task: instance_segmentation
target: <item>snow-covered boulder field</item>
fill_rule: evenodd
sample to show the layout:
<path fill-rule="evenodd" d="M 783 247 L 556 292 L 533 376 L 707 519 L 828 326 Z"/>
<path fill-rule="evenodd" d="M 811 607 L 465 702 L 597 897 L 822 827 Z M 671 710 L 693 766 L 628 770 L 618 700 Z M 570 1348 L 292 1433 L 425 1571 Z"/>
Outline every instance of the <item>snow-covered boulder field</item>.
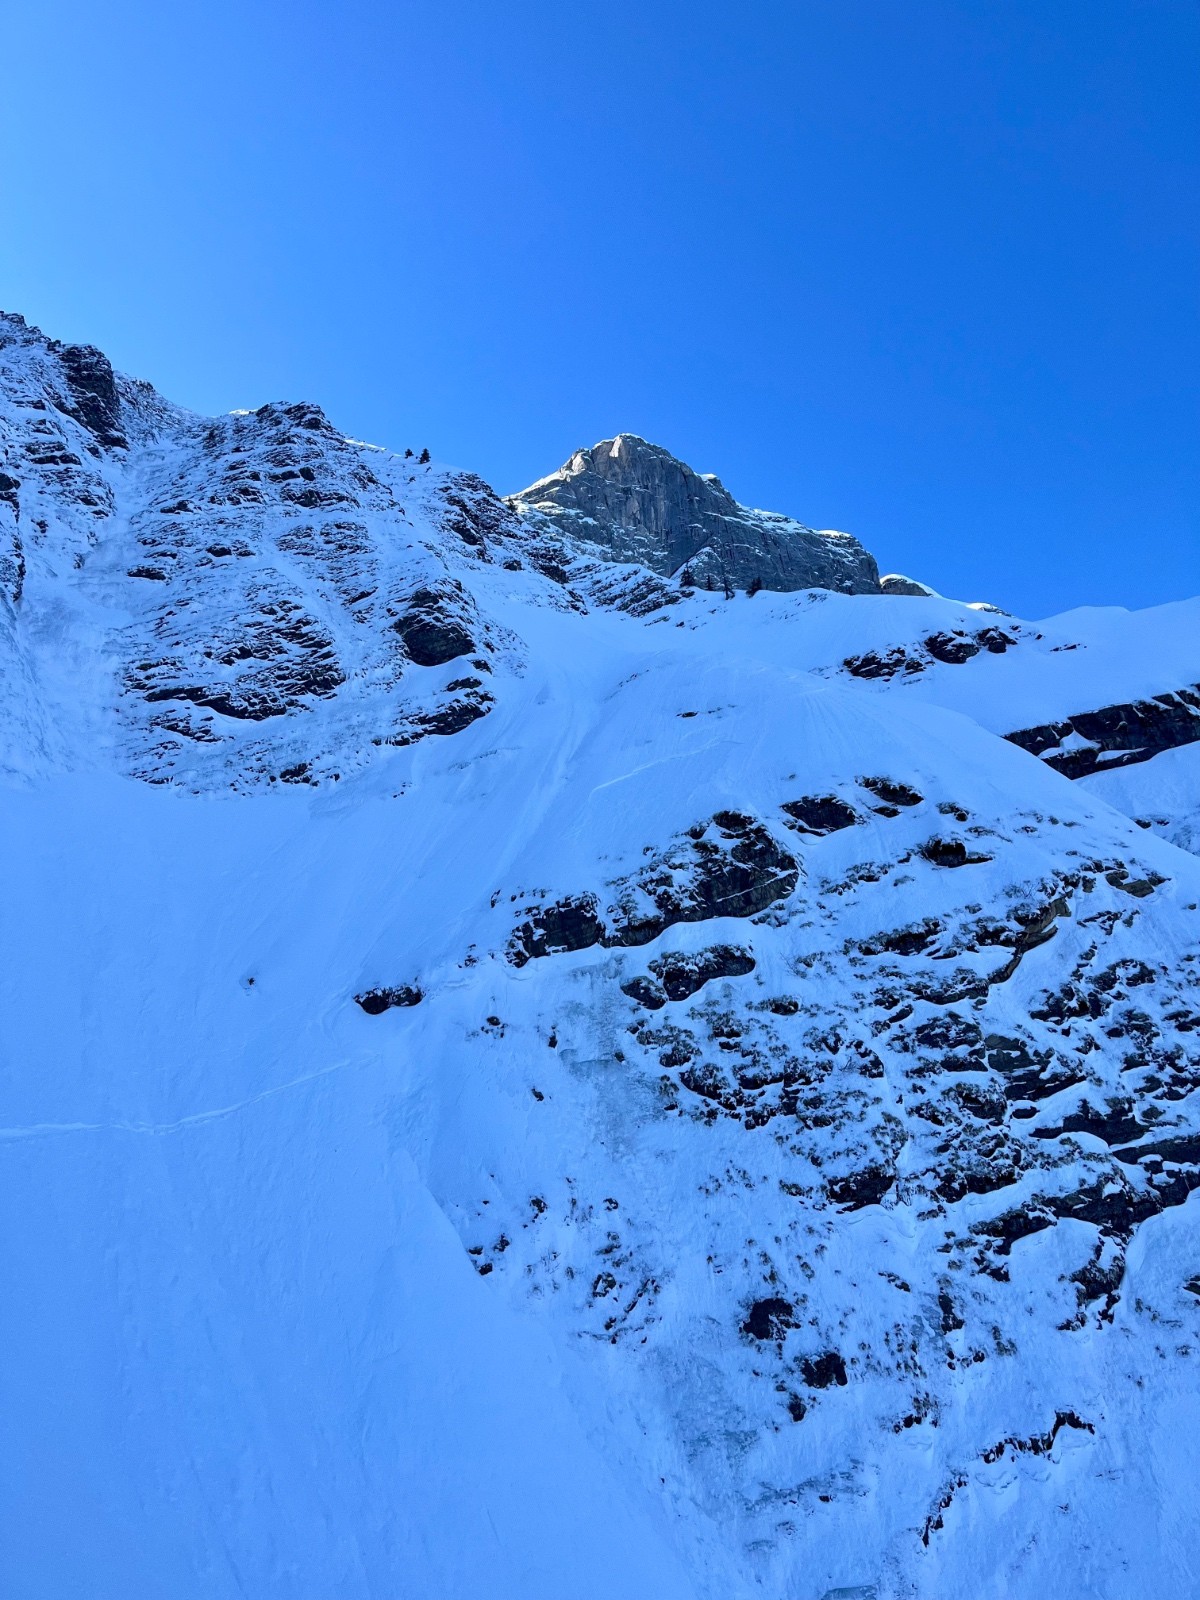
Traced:
<path fill-rule="evenodd" d="M 911 579 L 880 588 L 873 560 L 845 535 L 819 535 L 790 519 L 747 511 L 641 441 L 626 446 L 620 474 L 652 456 L 652 484 L 620 478 L 611 441 L 535 489 L 504 501 L 477 477 L 345 438 L 310 404 L 193 416 L 90 349 L 0 317 L 0 804 L 7 838 L 0 933 L 0 1548 L 5 1592 L 25 1600 L 1128 1600 L 1199 1592 L 1194 1484 L 1200 1475 L 1200 603 L 1025 621 L 930 593 Z M 800 562 L 830 560 L 841 577 L 829 589 L 796 587 Z"/>

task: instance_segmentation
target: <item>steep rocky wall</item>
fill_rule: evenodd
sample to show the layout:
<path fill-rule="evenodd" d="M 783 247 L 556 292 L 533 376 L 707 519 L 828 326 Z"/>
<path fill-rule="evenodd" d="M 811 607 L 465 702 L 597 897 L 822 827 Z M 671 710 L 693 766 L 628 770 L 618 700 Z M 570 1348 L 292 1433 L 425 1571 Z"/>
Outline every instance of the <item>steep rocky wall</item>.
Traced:
<path fill-rule="evenodd" d="M 614 562 L 637 562 L 662 575 L 689 578 L 701 586 L 745 590 L 754 586 L 783 591 L 819 587 L 850 593 L 879 593 L 879 573 L 874 560 L 850 534 L 815 531 L 785 516 L 749 509 L 737 503 L 716 477 L 700 475 L 664 450 L 633 435 L 622 434 L 574 454 L 560 470 L 512 497 L 513 507 L 601 550 Z"/>

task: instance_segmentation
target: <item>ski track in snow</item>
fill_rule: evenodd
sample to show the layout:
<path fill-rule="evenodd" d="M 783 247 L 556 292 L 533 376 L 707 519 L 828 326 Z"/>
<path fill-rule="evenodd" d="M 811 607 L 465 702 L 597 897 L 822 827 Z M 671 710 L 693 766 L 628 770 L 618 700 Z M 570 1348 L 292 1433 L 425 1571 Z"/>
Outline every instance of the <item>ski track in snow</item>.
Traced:
<path fill-rule="evenodd" d="M 353 1062 L 343 1062 L 302 1075 L 288 1082 L 274 1086 L 238 1102 L 186 1116 L 171 1122 L 154 1124 L 125 1122 L 105 1123 L 49 1123 L 23 1127 L 0 1127 L 0 1141 L 47 1137 L 73 1133 L 119 1133 L 156 1136 L 169 1135 L 223 1119 L 270 1099 L 358 1065 Z"/>

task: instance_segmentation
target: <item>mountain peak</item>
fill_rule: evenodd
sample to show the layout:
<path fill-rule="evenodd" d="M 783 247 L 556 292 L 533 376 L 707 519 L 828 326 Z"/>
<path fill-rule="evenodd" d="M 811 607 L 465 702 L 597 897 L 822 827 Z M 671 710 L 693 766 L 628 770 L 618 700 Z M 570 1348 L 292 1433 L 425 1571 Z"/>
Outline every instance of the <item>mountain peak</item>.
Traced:
<path fill-rule="evenodd" d="M 753 510 L 738 503 L 716 475 L 699 473 L 664 448 L 631 433 L 620 433 L 593 446 L 576 450 L 563 466 L 510 498 L 519 512 L 548 519 L 560 531 L 588 541 L 608 560 L 640 563 L 664 577 L 690 578 L 702 585 L 787 591 L 817 587 L 848 593 L 879 593 L 879 578 L 876 560 L 849 534 L 815 530 L 781 514 Z"/>

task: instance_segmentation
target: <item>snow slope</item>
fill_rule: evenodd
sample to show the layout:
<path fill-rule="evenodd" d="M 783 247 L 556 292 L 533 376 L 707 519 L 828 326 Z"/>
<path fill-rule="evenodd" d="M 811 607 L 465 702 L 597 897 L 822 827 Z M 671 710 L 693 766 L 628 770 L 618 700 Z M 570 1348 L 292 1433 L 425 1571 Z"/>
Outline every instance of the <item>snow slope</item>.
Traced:
<path fill-rule="evenodd" d="M 314 818 L 299 797 L 195 806 L 118 779 L 65 779 L 5 796 L 6 836 L 23 841 L 9 882 L 4 990 L 9 1124 L 0 1132 L 5 1216 L 3 1530 L 6 1592 L 23 1596 L 436 1595 L 691 1594 L 652 1513 L 592 1447 L 562 1388 L 562 1358 L 546 1334 L 487 1293 L 397 1137 L 407 1071 L 368 1040 L 311 1001 L 328 983 L 328 964 L 362 926 L 347 888 L 371 881 L 371 857 L 392 829 L 382 807 L 354 831 Z M 336 881 L 319 870 L 325 846 L 339 857 Z"/>
<path fill-rule="evenodd" d="M 3 808 L 10 863 L 0 925 L 4 1063 L 0 1142 L 5 1228 L 0 1563 L 20 1596 L 684 1597 L 1106 1597 L 1197 1589 L 1191 1507 L 1198 1451 L 1200 1036 L 1200 860 L 1166 839 L 1193 805 L 1188 762 L 1189 705 L 1156 701 L 1200 682 L 1193 606 L 1022 622 L 930 596 L 692 593 L 545 535 L 468 476 L 344 440 L 310 406 L 199 420 L 8 319 L 2 369 L 11 562 L 3 619 Z"/>

